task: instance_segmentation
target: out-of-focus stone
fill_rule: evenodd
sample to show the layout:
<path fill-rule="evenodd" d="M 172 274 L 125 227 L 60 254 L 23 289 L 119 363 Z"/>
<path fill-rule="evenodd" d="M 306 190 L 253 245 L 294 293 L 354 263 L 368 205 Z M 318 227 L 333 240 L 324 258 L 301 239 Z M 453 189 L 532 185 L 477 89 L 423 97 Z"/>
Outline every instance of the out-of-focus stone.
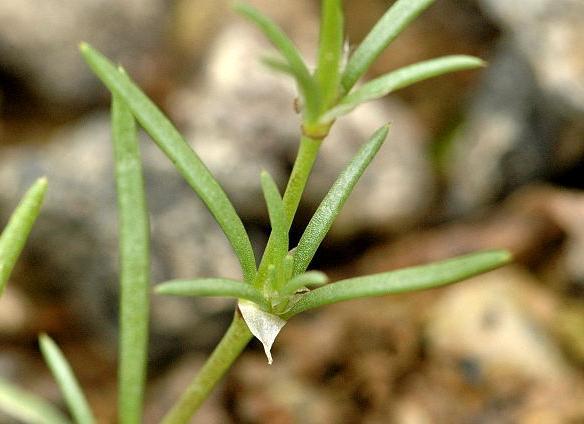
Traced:
<path fill-rule="evenodd" d="M 577 191 L 557 190 L 550 197 L 547 206 L 548 213 L 557 224 L 566 234 L 566 242 L 562 258 L 562 267 L 569 281 L 578 285 L 584 288 L 584 229 L 582 225 L 584 221 L 584 193 Z"/>
<path fill-rule="evenodd" d="M 78 52 L 77 44 L 81 41 L 90 42 L 125 65 L 132 73 L 146 78 L 153 69 L 152 56 L 161 52 L 166 21 L 169 17 L 169 3 L 162 0 L 130 0 L 126 1 L 104 0 L 100 1 L 86 0 L 20 0 L 0 2 L 0 67 L 32 90 L 49 104 L 68 106 L 72 108 L 93 103 L 101 89 L 99 83 L 84 64 Z"/>
<path fill-rule="evenodd" d="M 34 313 L 30 303 L 20 292 L 9 285 L 2 294 L 0 301 L 0 335 L 6 336 L 24 332 L 30 320 Z"/>
<path fill-rule="evenodd" d="M 461 213 L 493 202 L 497 197 L 529 182 L 550 176 L 573 165 L 584 153 L 583 137 L 565 131 L 571 124 L 549 102 L 537 86 L 532 69 L 521 53 L 508 43 L 502 43 L 485 73 L 485 77 L 472 103 L 465 123 L 452 142 L 452 157 L 448 163 L 450 180 L 449 194 L 451 211 Z M 570 155 L 562 153 L 569 145 Z"/>
<path fill-rule="evenodd" d="M 582 133 L 584 110 L 584 32 L 580 23 L 584 17 L 584 3 L 578 0 L 520 0 L 511 2 L 504 0 L 479 0 L 481 7 L 503 31 L 502 41 L 491 60 L 477 94 L 474 98 L 464 127 L 453 142 L 454 152 L 450 165 L 450 182 L 451 208 L 456 212 L 464 212 L 490 203 L 518 186 L 553 176 L 577 166 L 584 156 L 584 140 Z"/>
<path fill-rule="evenodd" d="M 3 149 L 0 161 L 0 210 L 5 214 L 36 177 L 46 175 L 49 180 L 49 190 L 41 213 L 12 282 L 17 284 L 39 303 L 56 296 L 71 309 L 78 329 L 112 332 L 116 328 L 117 292 L 117 219 L 109 118 L 105 113 L 89 116 L 57 133 L 46 145 L 23 145 Z M 150 139 L 141 144 L 152 233 L 152 275 L 155 282 L 176 278 L 189 278 L 209 276 L 240 278 L 238 263 L 224 236 L 208 211 Z M 220 327 L 229 317 L 230 302 L 216 299 L 181 299 L 153 295 L 152 304 L 153 354 L 183 348 L 176 344 L 179 335 L 196 335 L 185 339 L 200 347 L 214 344 L 220 332 Z"/>
<path fill-rule="evenodd" d="M 181 124 L 187 136 L 205 162 L 223 184 L 239 210 L 246 216 L 263 218 L 266 214 L 261 194 L 259 175 L 261 169 L 267 169 L 283 187 L 296 153 L 300 134 L 299 118 L 293 112 L 294 89 L 290 81 L 280 75 L 271 75 L 257 61 L 270 52 L 269 47 L 257 30 L 244 23 L 230 25 L 218 38 L 208 61 L 207 72 L 203 80 L 179 93 L 172 103 L 172 113 Z M 321 154 L 310 180 L 302 208 L 313 211 L 345 165 L 376 129 L 388 121 L 394 122 L 387 144 L 372 164 L 351 197 L 333 230 L 337 235 L 350 236 L 364 230 L 387 231 L 402 231 L 424 214 L 433 194 L 433 182 L 429 165 L 425 157 L 423 143 L 425 136 L 413 114 L 400 101 L 390 99 L 361 106 L 351 115 L 339 120 L 323 145 Z M 312 48 L 299 45 L 309 55 L 313 54 L 316 40 L 312 40 Z"/>
<path fill-rule="evenodd" d="M 580 366 L 584 364 L 584 302 L 578 301 L 563 305 L 557 315 L 555 323 L 555 330 L 565 349 L 574 361 L 574 362 Z"/>
<path fill-rule="evenodd" d="M 394 391 L 409 368 L 416 363 L 421 340 L 418 336 L 421 322 L 420 316 L 411 313 L 420 303 L 403 299 L 398 301 L 387 298 L 372 300 L 358 300 L 328 307 L 316 315 L 295 318 L 283 330 L 274 346 L 274 363 L 268 367 L 260 353 L 254 354 L 250 353 L 235 365 L 232 373 L 226 381 L 226 391 L 233 403 L 236 421 L 257 422 L 299 422 L 313 424 L 337 422 L 386 422 L 394 405 Z"/>
<path fill-rule="evenodd" d="M 458 368 L 467 379 L 476 383 L 483 381 L 496 381 L 501 378 L 516 378 L 527 382 L 532 380 L 548 382 L 564 380 L 569 374 L 570 370 L 556 346 L 546 332 L 545 319 L 549 320 L 555 308 L 551 298 L 535 289 L 533 279 L 528 275 L 511 267 L 478 277 L 449 289 L 432 310 L 427 322 L 428 347 L 430 354 L 439 360 Z"/>
<path fill-rule="evenodd" d="M 584 32 L 581 27 L 584 16 L 584 3 L 580 0 L 519 0 L 515 1 L 499 0 L 480 0 L 479 3 L 487 13 L 507 32 L 511 35 L 518 50 L 524 53 L 533 70 L 536 81 L 548 98 L 567 113 L 584 114 Z"/>

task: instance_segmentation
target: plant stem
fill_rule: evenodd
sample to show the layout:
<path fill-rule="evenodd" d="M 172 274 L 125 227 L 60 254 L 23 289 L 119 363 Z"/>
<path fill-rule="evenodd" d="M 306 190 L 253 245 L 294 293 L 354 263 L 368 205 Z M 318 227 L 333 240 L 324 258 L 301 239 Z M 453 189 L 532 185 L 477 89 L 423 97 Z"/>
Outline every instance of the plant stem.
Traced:
<path fill-rule="evenodd" d="M 290 227 L 294 218 L 308 179 L 317 156 L 322 140 L 311 138 L 307 136 L 301 136 L 300 145 L 294 165 L 284 194 L 283 199 L 285 211 L 288 219 L 288 227 Z"/>
<path fill-rule="evenodd" d="M 223 376 L 251 339 L 252 335 L 237 309 L 234 318 L 230 326 L 220 342 L 202 368 L 182 396 L 163 419 L 161 424 L 182 424 L 187 423 Z"/>

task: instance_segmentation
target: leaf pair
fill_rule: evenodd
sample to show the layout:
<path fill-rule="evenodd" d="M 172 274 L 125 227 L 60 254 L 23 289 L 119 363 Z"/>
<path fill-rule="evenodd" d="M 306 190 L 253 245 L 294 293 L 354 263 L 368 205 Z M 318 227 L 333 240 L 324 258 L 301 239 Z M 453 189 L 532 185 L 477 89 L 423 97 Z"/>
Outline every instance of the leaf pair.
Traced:
<path fill-rule="evenodd" d="M 356 83 L 369 69 L 373 63 L 395 38 L 421 13 L 432 4 L 435 0 L 398 0 L 386 12 L 349 58 L 345 68 L 341 70 L 343 59 L 343 44 L 344 38 L 342 4 L 342 0 L 322 0 L 321 26 L 317 65 L 313 76 L 309 71 L 300 54 L 292 42 L 275 23 L 252 7 L 244 4 L 238 4 L 235 9 L 258 26 L 281 54 L 284 60 L 274 59 L 265 59 L 264 63 L 277 71 L 292 75 L 298 84 L 301 97 L 305 106 L 304 126 L 308 126 L 321 124 L 326 128 L 337 118 L 346 114 L 361 104 L 384 96 L 394 91 L 408 86 L 420 81 L 455 71 L 474 69 L 484 65 L 482 60 L 469 56 L 457 55 L 428 60 L 399 69 L 377 78 L 352 91 Z"/>

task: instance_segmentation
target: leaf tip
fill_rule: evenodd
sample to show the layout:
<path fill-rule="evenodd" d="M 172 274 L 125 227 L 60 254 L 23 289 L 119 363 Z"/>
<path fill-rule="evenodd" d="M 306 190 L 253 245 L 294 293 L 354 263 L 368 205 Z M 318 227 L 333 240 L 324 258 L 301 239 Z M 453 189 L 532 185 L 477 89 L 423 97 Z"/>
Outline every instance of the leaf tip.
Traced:
<path fill-rule="evenodd" d="M 500 259 L 503 264 L 507 264 L 513 261 L 514 257 L 512 253 L 508 250 L 504 249 L 500 250 L 498 250 L 494 252 L 499 254 Z"/>
<path fill-rule="evenodd" d="M 45 332 L 41 332 L 38 336 L 38 341 L 40 349 L 44 352 L 53 341 L 51 337 L 46 333 Z"/>
<path fill-rule="evenodd" d="M 168 294 L 166 289 L 165 284 L 159 284 L 153 288 L 154 293 L 159 294 Z"/>
<path fill-rule="evenodd" d="M 91 49 L 90 45 L 86 42 L 85 41 L 81 41 L 78 46 L 80 51 L 83 53 L 84 53 Z"/>
<path fill-rule="evenodd" d="M 236 13 L 240 13 L 240 14 L 244 13 L 249 6 L 245 3 L 241 1 L 237 1 L 237 0 L 231 2 L 231 7 Z"/>

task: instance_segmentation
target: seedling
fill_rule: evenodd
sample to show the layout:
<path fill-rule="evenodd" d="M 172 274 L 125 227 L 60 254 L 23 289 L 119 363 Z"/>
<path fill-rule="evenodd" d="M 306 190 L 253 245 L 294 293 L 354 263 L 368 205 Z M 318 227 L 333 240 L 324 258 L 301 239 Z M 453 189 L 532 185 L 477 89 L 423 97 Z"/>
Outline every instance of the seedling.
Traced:
<path fill-rule="evenodd" d="M 137 123 L 147 132 L 205 204 L 227 237 L 240 263 L 242 280 L 212 278 L 170 281 L 156 285 L 155 292 L 166 295 L 231 297 L 239 300 L 233 320 L 223 338 L 188 388 L 162 421 L 167 424 L 187 423 L 198 408 L 254 335 L 263 343 L 268 362 L 272 362 L 271 347 L 277 335 L 290 318 L 306 310 L 346 300 L 426 289 L 449 284 L 497 268 L 509 262 L 511 256 L 505 251 L 480 252 L 426 265 L 328 283 L 326 275 L 308 268 L 317 250 L 359 179 L 380 149 L 389 132 L 387 124 L 373 133 L 343 170 L 310 220 L 297 246 L 291 249 L 289 231 L 320 147 L 336 120 L 362 104 L 419 81 L 454 71 L 473 69 L 484 65 L 480 59 L 467 56 L 448 56 L 407 66 L 357 86 L 358 81 L 382 52 L 409 23 L 431 4 L 434 0 L 397 0 L 352 54 L 346 54 L 341 0 L 323 0 L 319 47 L 315 70 L 310 70 L 292 42 L 274 22 L 249 5 L 237 3 L 235 10 L 256 25 L 277 49 L 278 57 L 263 60 L 272 69 L 293 78 L 297 85 L 300 110 L 300 140 L 298 153 L 283 195 L 265 170 L 259 175 L 271 225 L 271 233 L 258 267 L 245 226 L 226 194 L 207 168 L 174 126 L 123 70 L 86 43 L 81 44 L 81 53 L 92 70 L 112 94 L 112 122 L 117 181 L 120 230 L 121 290 L 120 313 L 119 423 L 141 423 L 146 372 L 150 282 L 148 217 L 137 137 Z M 78 423 L 92 423 L 93 419 L 77 384 L 57 347 L 45 336 L 41 336 L 43 353 L 63 390 L 72 414 Z"/>

